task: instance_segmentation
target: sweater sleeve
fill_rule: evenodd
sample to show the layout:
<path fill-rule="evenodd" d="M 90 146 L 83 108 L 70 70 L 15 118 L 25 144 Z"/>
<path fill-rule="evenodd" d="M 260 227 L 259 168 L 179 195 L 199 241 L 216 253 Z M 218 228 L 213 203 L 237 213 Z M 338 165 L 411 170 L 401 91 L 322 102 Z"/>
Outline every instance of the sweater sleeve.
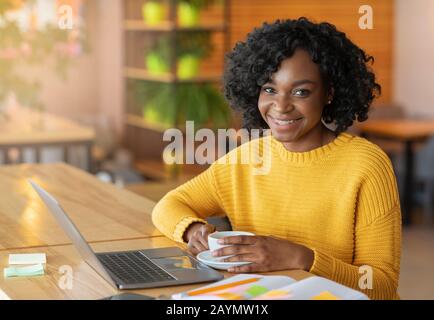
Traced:
<path fill-rule="evenodd" d="M 368 168 L 367 176 L 360 188 L 355 211 L 354 252 L 352 264 L 341 261 L 330 254 L 324 249 L 320 250 L 313 248 L 314 254 L 314 262 L 311 268 L 310 272 L 330 279 L 348 286 L 365 293 L 372 299 L 398 299 L 397 291 L 400 267 L 401 243 L 401 214 L 395 177 L 389 159 L 383 154 L 375 166 Z"/>
<path fill-rule="evenodd" d="M 214 170 L 215 163 L 206 170 L 191 180 L 166 194 L 155 206 L 152 213 L 152 220 L 154 224 L 160 231 L 169 238 L 178 242 L 184 243 L 183 236 L 189 225 L 195 222 L 207 223 L 205 219 L 208 217 L 224 213 L 218 193 L 215 187 L 213 170 Z"/>

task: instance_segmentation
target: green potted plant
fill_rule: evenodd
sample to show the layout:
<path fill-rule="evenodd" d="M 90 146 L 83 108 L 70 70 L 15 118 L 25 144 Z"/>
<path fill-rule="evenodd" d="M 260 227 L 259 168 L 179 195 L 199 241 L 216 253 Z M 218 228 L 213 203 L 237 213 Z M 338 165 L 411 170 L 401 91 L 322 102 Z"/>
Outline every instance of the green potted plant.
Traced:
<path fill-rule="evenodd" d="M 210 83 L 199 84 L 195 83 L 184 83 L 177 86 L 176 97 L 176 113 L 177 125 L 181 126 L 185 125 L 185 121 L 194 121 L 197 128 L 202 127 L 208 127 L 217 128 L 226 127 L 230 119 L 231 113 L 222 95 L 214 85 Z"/>
<path fill-rule="evenodd" d="M 159 38 L 155 44 L 149 52 L 145 56 L 145 65 L 148 72 L 154 75 L 161 75 L 169 72 L 170 68 L 170 62 L 171 48 L 169 38 L 166 36 L 162 36 L 164 37 Z"/>
<path fill-rule="evenodd" d="M 167 10 L 165 5 L 160 1 L 156 0 L 149 0 L 142 4 L 142 13 L 143 19 L 146 24 L 153 25 L 157 25 L 163 21 L 165 19 Z"/>
<path fill-rule="evenodd" d="M 176 123 L 176 115 L 175 102 L 170 84 L 147 81 L 137 81 L 136 86 L 137 100 L 142 109 L 143 117 L 148 122 L 163 127 L 173 127 Z"/>
<path fill-rule="evenodd" d="M 161 37 L 157 42 L 153 49 L 145 55 L 145 64 L 149 73 L 156 75 L 161 75 L 170 71 L 170 60 L 171 50 L 175 50 L 174 48 L 176 45 L 177 72 L 177 77 L 181 79 L 189 79 L 195 77 L 199 72 L 200 60 L 208 55 L 212 49 L 209 32 L 199 31 L 196 32 L 181 33 L 176 36 L 176 44 L 172 46 L 168 37 Z"/>
<path fill-rule="evenodd" d="M 178 25 L 184 27 L 191 27 L 199 25 L 200 11 L 205 8 L 216 2 L 216 0 L 179 0 L 177 5 Z"/>
<path fill-rule="evenodd" d="M 178 18 L 178 25 L 182 27 L 193 27 L 199 25 L 200 11 L 214 3 L 219 2 L 219 0 L 178 0 L 176 9 Z M 163 21 L 167 17 L 168 5 L 161 0 L 148 0 L 142 4 L 142 16 L 145 23 L 151 25 L 157 25 Z"/>
<path fill-rule="evenodd" d="M 183 127 L 186 121 L 194 121 L 196 129 L 204 126 L 216 128 L 227 126 L 231 116 L 231 113 L 222 95 L 212 84 L 182 83 L 172 86 L 166 83 L 161 83 L 149 81 L 137 81 L 136 86 L 137 100 L 142 107 L 143 116 L 146 121 L 155 124 L 168 128 L 173 127 Z"/>
<path fill-rule="evenodd" d="M 178 45 L 177 48 L 178 59 L 177 62 L 177 76 L 181 79 L 187 79 L 192 78 L 198 74 L 199 70 L 200 60 L 208 56 L 212 49 L 212 46 L 209 33 L 203 31 L 199 32 L 180 33 L 177 38 Z"/>

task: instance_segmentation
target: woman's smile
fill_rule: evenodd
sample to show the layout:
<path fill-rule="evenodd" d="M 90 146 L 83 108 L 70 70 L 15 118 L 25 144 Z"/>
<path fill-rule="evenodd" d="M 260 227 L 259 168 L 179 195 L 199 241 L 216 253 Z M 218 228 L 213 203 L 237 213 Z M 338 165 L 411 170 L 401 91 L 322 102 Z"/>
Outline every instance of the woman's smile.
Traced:
<path fill-rule="evenodd" d="M 272 129 L 279 131 L 283 131 L 292 130 L 298 127 L 303 117 L 294 118 L 289 118 L 281 116 L 275 116 L 267 115 L 267 122 Z"/>

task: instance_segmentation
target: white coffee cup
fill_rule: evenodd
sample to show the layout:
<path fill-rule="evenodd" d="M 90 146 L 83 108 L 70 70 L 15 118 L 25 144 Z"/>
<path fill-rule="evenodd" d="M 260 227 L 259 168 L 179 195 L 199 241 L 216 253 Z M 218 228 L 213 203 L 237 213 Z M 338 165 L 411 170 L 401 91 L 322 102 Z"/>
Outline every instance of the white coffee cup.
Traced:
<path fill-rule="evenodd" d="M 230 246 L 228 245 L 223 245 L 218 243 L 218 240 L 225 237 L 234 236 L 244 235 L 249 236 L 253 236 L 256 234 L 252 233 L 243 231 L 217 231 L 208 235 L 208 245 L 211 252 L 219 249 L 223 247 Z M 214 259 L 218 260 L 222 260 L 231 256 L 222 256 L 220 257 L 214 257 Z"/>

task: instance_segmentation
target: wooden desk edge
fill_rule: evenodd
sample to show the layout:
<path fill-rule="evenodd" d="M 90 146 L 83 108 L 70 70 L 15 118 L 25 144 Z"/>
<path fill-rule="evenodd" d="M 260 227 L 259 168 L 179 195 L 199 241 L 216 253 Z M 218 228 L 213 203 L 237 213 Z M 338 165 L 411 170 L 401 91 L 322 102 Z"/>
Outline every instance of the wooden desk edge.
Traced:
<path fill-rule="evenodd" d="M 104 280 L 90 267 L 83 261 L 72 245 L 39 248 L 38 252 L 45 252 L 47 256 L 46 274 L 44 276 L 24 278 L 0 278 L 0 298 L 25 299 L 98 299 L 126 292 L 130 292 L 156 297 L 162 295 L 169 296 L 175 293 L 187 291 L 196 288 L 209 284 L 210 283 L 202 283 L 145 289 L 129 290 L 117 290 L 113 288 Z M 184 248 L 178 244 L 164 237 L 156 237 L 147 239 L 133 240 L 125 240 L 114 242 L 104 242 L 92 244 L 95 252 L 127 250 L 137 250 L 147 248 L 153 248 L 173 246 Z M 70 266 L 74 273 L 74 287 L 70 290 L 59 289 L 59 282 L 63 274 L 58 272 L 62 266 Z M 291 277 L 298 281 L 314 275 L 302 270 L 285 270 L 266 273 L 263 275 L 283 275 Z M 11 251 L 0 252 L 0 268 L 7 267 L 7 258 L 9 253 L 18 253 L 35 252 L 30 248 Z M 236 275 L 223 272 L 225 277 Z"/>

